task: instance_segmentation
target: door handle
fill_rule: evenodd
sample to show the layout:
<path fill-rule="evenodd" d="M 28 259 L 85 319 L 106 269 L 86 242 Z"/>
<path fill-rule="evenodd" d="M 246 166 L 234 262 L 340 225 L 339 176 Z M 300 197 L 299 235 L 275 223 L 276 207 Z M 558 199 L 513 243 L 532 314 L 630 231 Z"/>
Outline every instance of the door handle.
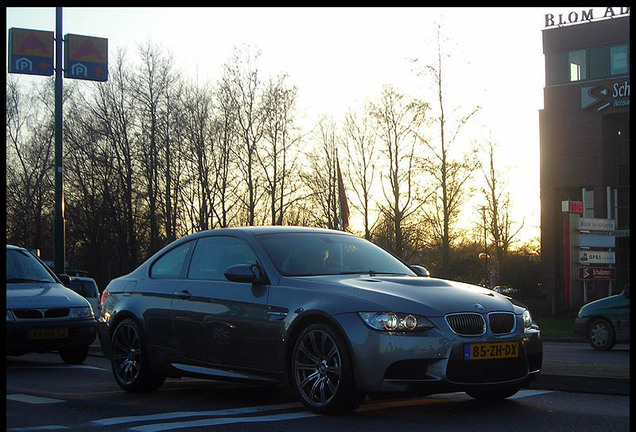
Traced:
<path fill-rule="evenodd" d="M 190 298 L 192 296 L 190 292 L 187 290 L 183 290 L 175 293 L 177 297 L 178 297 L 183 300 Z"/>

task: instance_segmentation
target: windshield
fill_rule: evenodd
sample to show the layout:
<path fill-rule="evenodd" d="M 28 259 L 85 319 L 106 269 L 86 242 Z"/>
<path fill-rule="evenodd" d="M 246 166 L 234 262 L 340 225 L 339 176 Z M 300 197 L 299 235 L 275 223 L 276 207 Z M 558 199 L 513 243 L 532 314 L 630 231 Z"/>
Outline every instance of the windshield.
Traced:
<path fill-rule="evenodd" d="M 372 243 L 360 238 L 350 235 L 326 233 L 277 233 L 257 236 L 258 240 L 269 255 L 280 274 L 286 276 L 307 276 L 349 274 L 384 274 L 415 275 L 409 268 L 393 256 Z"/>
<path fill-rule="evenodd" d="M 43 265 L 33 256 L 29 253 L 21 250 L 11 249 L 6 249 L 6 280 L 7 284 L 14 283 L 42 282 L 55 283 L 55 280 Z"/>

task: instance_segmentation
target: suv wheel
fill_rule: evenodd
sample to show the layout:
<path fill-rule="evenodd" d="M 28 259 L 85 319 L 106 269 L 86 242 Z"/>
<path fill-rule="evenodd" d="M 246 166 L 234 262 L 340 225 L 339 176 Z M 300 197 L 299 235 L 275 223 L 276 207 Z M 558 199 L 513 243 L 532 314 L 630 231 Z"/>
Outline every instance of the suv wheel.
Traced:
<path fill-rule="evenodd" d="M 595 319 L 590 325 L 588 329 L 588 339 L 593 349 L 605 351 L 612 349 L 615 344 L 615 337 L 613 329 L 610 323 L 604 319 Z"/>
<path fill-rule="evenodd" d="M 87 357 L 89 349 L 89 345 L 83 345 L 77 346 L 63 348 L 59 350 L 59 354 L 63 361 L 68 364 L 80 364 L 84 362 Z"/>

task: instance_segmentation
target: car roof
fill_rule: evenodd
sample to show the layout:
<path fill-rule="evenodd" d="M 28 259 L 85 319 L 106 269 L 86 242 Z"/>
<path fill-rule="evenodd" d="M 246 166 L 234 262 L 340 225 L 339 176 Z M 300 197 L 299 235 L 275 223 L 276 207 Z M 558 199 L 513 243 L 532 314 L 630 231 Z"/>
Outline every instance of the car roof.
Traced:
<path fill-rule="evenodd" d="M 212 233 L 220 234 L 224 233 L 239 232 L 254 235 L 277 233 L 294 233 L 298 232 L 311 233 L 330 233 L 351 234 L 344 231 L 339 231 L 323 228 L 299 226 L 289 226 L 267 225 L 265 226 L 250 226 L 236 227 L 220 228 L 212 230 L 200 231 L 194 234 L 195 236 L 206 235 Z"/>

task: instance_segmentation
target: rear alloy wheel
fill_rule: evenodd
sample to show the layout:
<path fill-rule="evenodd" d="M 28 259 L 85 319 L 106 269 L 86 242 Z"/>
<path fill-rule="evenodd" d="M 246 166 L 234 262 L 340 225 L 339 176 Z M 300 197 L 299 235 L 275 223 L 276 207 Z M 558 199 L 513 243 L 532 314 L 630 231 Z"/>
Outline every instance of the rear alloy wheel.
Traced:
<path fill-rule="evenodd" d="M 588 339 L 593 349 L 605 351 L 612 349 L 615 344 L 615 337 L 613 329 L 610 323 L 603 319 L 597 319 L 593 321 L 588 329 Z"/>
<path fill-rule="evenodd" d="M 364 399 L 364 394 L 357 392 L 351 359 L 344 341 L 340 334 L 327 324 L 313 324 L 302 331 L 295 344 L 292 357 L 292 363 L 293 383 L 303 402 L 312 411 L 325 414 L 350 412 L 358 407 Z"/>
<path fill-rule="evenodd" d="M 63 361 L 68 364 L 80 364 L 84 362 L 87 357 L 89 349 L 89 345 L 82 345 L 76 346 L 63 348 L 59 350 L 59 354 Z"/>
<path fill-rule="evenodd" d="M 127 318 L 117 325 L 113 333 L 111 343 L 111 365 L 116 380 L 120 387 L 129 392 L 147 392 L 155 390 L 161 386 L 165 380 L 164 376 L 153 374 L 151 373 L 147 358 L 148 354 L 146 350 L 139 326 L 134 320 Z"/>

